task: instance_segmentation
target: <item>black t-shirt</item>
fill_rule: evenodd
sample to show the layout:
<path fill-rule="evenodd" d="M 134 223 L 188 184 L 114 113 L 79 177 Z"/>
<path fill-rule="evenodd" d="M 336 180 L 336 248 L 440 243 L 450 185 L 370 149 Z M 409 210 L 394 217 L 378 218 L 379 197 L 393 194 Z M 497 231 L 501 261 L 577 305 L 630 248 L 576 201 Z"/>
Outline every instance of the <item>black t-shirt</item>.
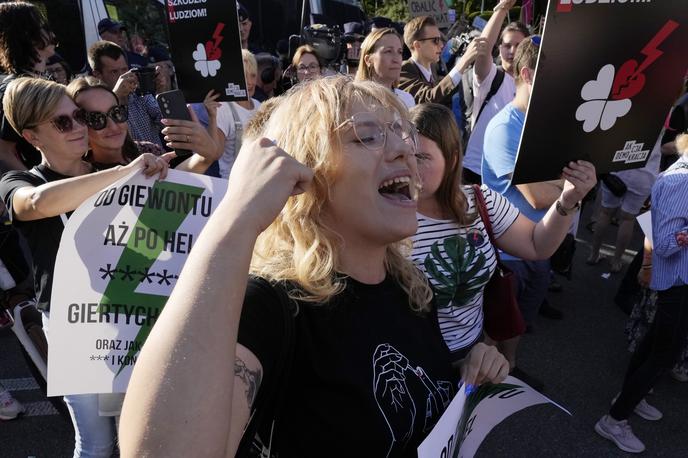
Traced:
<path fill-rule="evenodd" d="M 12 80 L 17 78 L 22 75 L 10 75 L 0 81 L 0 139 L 17 144 L 16 149 L 20 159 L 24 164 L 28 168 L 38 165 L 41 161 L 41 153 L 35 148 L 19 134 L 13 128 L 5 116 L 4 110 L 2 103 L 7 86 Z"/>
<path fill-rule="evenodd" d="M 273 448 L 283 457 L 416 456 L 417 447 L 433 427 L 456 392 L 458 374 L 451 368 L 449 351 L 441 336 L 435 312 L 420 314 L 410 310 L 407 296 L 395 280 L 389 277 L 378 285 L 367 285 L 348 279 L 346 290 L 324 305 L 300 301 L 295 324 L 295 357 L 288 381 L 278 381 L 287 384 L 286 398 L 276 427 Z M 248 285 L 240 325 L 238 341 L 256 355 L 265 370 L 261 390 L 273 384 L 282 374 L 277 374 L 273 366 L 283 344 L 283 314 L 277 293 L 264 282 L 252 278 Z"/>
<path fill-rule="evenodd" d="M 4 174 L 0 180 L 0 196 L 8 209 L 13 225 L 20 231 L 27 241 L 33 261 L 34 287 L 37 299 L 37 305 L 40 310 L 48 311 L 51 292 L 52 281 L 56 258 L 64 225 L 60 216 L 52 217 L 30 221 L 22 221 L 15 219 L 12 209 L 12 199 L 17 189 L 29 186 L 37 187 L 45 183 L 43 179 L 27 171 L 11 171 Z M 71 177 L 57 173 L 42 164 L 35 168 L 50 182 Z M 71 211 L 67 216 L 71 215 Z"/>

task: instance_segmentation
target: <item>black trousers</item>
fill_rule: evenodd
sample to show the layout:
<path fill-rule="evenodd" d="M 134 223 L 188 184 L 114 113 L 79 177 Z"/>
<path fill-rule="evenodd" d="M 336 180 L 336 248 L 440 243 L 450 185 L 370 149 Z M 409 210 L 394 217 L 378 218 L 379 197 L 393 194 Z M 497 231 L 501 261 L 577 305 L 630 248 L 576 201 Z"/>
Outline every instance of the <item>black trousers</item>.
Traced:
<path fill-rule="evenodd" d="M 643 340 L 631 358 L 622 389 L 621 393 L 609 412 L 612 417 L 617 420 L 625 420 L 630 416 L 634 408 L 647 394 L 662 374 L 672 367 L 679 355 L 688 334 L 688 285 L 674 286 L 667 290 L 658 292 L 657 303 L 657 309 L 654 322 Z"/>

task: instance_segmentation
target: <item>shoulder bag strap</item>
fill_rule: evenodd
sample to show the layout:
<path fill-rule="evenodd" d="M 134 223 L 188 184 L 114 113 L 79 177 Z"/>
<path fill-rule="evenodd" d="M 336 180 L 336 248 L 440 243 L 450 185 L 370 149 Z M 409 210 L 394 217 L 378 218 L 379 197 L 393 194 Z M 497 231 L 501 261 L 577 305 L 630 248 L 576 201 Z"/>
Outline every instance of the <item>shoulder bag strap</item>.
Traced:
<path fill-rule="evenodd" d="M 235 157 L 239 152 L 242 144 L 243 136 L 243 125 L 240 118 L 233 101 L 228 103 L 230 109 L 232 113 L 235 130 L 235 147 L 234 151 Z"/>
<path fill-rule="evenodd" d="M 500 263 L 501 261 L 498 248 L 495 242 L 491 221 L 488 214 L 486 205 L 482 191 L 479 185 L 473 185 L 474 196 L 475 200 L 475 204 L 478 210 L 479 214 L 488 234 L 490 242 L 494 249 L 497 263 Z"/>
<path fill-rule="evenodd" d="M 36 167 L 33 168 L 27 171 L 41 179 L 46 183 L 48 183 L 48 181 L 45 177 Z M 63 213 L 59 215 L 62 221 L 64 226 L 66 227 L 68 220 L 68 219 L 65 213 Z"/>
<path fill-rule="evenodd" d="M 497 92 L 501 86 L 503 81 L 505 77 L 505 73 L 502 69 L 498 67 L 496 73 L 489 90 L 482 104 L 478 114 L 476 118 L 476 123 L 489 101 Z"/>

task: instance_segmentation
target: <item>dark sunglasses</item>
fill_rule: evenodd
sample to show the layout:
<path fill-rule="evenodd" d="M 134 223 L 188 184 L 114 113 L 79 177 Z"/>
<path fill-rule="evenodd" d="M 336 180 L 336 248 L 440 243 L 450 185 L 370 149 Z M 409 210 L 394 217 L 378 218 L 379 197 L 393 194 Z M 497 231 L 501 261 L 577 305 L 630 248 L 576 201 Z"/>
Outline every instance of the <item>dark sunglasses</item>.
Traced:
<path fill-rule="evenodd" d="M 116 105 L 109 109 L 107 113 L 92 111 L 85 111 L 85 122 L 88 127 L 96 131 L 104 129 L 107 125 L 107 119 L 108 117 L 116 123 L 124 123 L 128 121 L 128 107 L 125 105 Z"/>
<path fill-rule="evenodd" d="M 74 122 L 75 122 L 81 125 L 86 125 L 85 116 L 85 111 L 82 109 L 77 109 L 70 115 L 61 115 L 54 118 L 50 121 L 54 128 L 61 133 L 67 133 L 71 132 L 74 128 Z"/>
<path fill-rule="evenodd" d="M 443 43 L 443 41 L 442 37 L 431 37 L 427 38 L 424 38 L 416 40 L 417 41 L 432 41 L 435 45 L 439 45 Z"/>

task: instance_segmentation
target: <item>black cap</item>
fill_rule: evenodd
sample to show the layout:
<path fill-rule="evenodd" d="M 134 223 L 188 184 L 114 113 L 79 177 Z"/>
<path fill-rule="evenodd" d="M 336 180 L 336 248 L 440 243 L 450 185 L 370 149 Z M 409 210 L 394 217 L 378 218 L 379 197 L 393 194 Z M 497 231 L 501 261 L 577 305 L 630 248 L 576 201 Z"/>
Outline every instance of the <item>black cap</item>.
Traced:
<path fill-rule="evenodd" d="M 108 31 L 125 29 L 126 31 L 126 27 L 122 22 L 115 21 L 109 18 L 105 18 L 98 22 L 97 26 L 99 34 Z"/>
<path fill-rule="evenodd" d="M 373 17 L 370 21 L 371 27 L 380 28 L 386 28 L 393 27 L 394 25 L 393 21 L 390 19 L 386 17 L 380 16 L 375 16 L 377 17 Z"/>
<path fill-rule="evenodd" d="M 239 22 L 244 22 L 245 20 L 249 20 L 250 18 L 248 11 L 243 5 L 238 2 L 237 3 L 237 10 Z"/>
<path fill-rule="evenodd" d="M 157 44 L 148 48 L 148 60 L 152 63 L 171 60 L 170 54 L 167 48 L 161 44 Z"/>
<path fill-rule="evenodd" d="M 347 35 L 353 35 L 364 36 L 364 29 L 363 25 L 359 22 L 348 22 L 344 24 L 344 33 Z"/>

